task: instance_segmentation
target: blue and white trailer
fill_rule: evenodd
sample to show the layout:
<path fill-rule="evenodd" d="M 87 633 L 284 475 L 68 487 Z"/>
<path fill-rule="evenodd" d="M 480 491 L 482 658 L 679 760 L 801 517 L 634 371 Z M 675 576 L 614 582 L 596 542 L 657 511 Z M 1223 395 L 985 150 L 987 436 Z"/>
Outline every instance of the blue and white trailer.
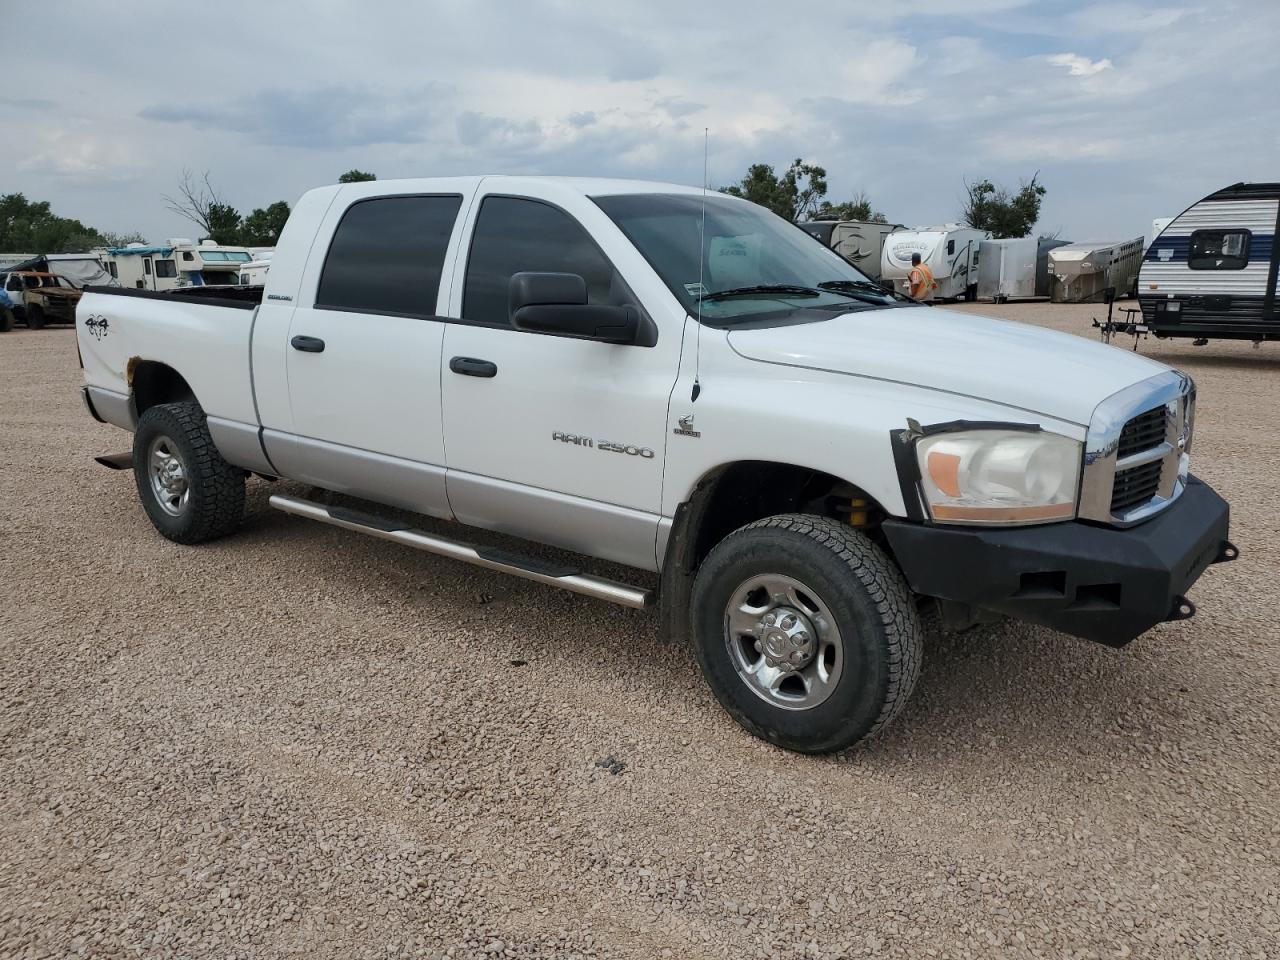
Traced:
<path fill-rule="evenodd" d="M 1155 337 L 1192 337 L 1202 342 L 1213 339 L 1280 340 L 1280 307 L 1277 303 L 1277 275 L 1280 268 L 1280 248 L 1274 241 L 1280 229 L 1280 183 L 1236 183 L 1204 198 L 1173 219 L 1150 244 L 1143 260 L 1138 283 L 1143 326 Z"/>

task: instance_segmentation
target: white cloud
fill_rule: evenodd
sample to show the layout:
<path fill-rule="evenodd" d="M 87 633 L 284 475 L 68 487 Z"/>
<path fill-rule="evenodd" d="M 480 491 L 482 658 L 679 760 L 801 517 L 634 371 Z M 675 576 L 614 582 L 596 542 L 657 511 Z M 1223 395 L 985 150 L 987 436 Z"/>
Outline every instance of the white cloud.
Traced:
<path fill-rule="evenodd" d="M 1092 76 L 1106 70 L 1112 69 L 1113 65 L 1110 59 L 1100 59 L 1095 61 L 1083 56 L 1073 53 L 1067 52 L 1046 57 L 1049 63 L 1067 68 L 1070 75 L 1083 77 Z"/>

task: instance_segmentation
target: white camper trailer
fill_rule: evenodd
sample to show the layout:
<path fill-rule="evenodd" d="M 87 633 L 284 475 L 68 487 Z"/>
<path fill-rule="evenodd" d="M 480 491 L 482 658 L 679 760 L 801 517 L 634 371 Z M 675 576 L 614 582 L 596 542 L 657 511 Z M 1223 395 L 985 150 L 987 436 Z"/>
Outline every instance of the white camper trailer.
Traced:
<path fill-rule="evenodd" d="M 1151 232 L 1147 244 L 1147 248 L 1158 239 L 1161 234 L 1167 226 L 1173 222 L 1176 218 L 1172 217 L 1153 218 Z"/>
<path fill-rule="evenodd" d="M 1236 183 L 1197 202 L 1173 220 L 1148 248 L 1141 266 L 1138 291 L 1144 323 L 1156 337 L 1185 336 L 1204 342 L 1209 338 L 1265 340 L 1280 339 L 1280 306 L 1277 302 L 1280 268 L 1280 248 L 1274 241 L 1280 221 L 1280 183 Z"/>
<path fill-rule="evenodd" d="M 980 244 L 980 257 L 978 271 L 978 298 L 991 300 L 998 303 L 1010 300 L 1049 296 L 1051 276 L 1048 267 L 1049 250 L 1066 245 L 1066 241 L 1047 238 L 1024 237 L 998 240 L 983 240 Z"/>
<path fill-rule="evenodd" d="M 932 296 L 938 299 L 977 298 L 979 243 L 990 238 L 990 233 L 956 224 L 945 224 L 933 227 L 898 231 L 885 238 L 881 262 L 881 279 L 893 282 L 895 289 L 910 294 L 909 277 L 912 253 L 920 253 L 921 261 L 932 270 L 937 286 Z"/>
<path fill-rule="evenodd" d="M 252 260 L 240 266 L 237 283 L 243 286 L 264 286 L 271 263 L 270 259 Z"/>
<path fill-rule="evenodd" d="M 819 220 L 798 224 L 801 228 L 837 252 L 872 280 L 880 280 L 883 245 L 889 235 L 904 229 L 904 225 L 865 221 L 823 221 Z"/>
<path fill-rule="evenodd" d="M 1116 242 L 1088 242 L 1067 244 L 1049 251 L 1049 270 L 1052 275 L 1051 300 L 1058 303 L 1077 303 L 1103 299 L 1107 290 L 1114 290 L 1114 296 L 1120 297 L 1132 294 L 1136 288 L 1137 279 L 1142 260 L 1144 238 L 1140 236 L 1131 240 Z"/>
<path fill-rule="evenodd" d="M 254 259 L 246 247 L 223 246 L 207 239 L 197 244 L 188 239 L 172 238 L 164 246 L 150 246 L 138 243 L 106 250 L 103 260 L 108 270 L 124 287 L 160 291 L 189 286 L 238 284 L 240 267 Z"/>

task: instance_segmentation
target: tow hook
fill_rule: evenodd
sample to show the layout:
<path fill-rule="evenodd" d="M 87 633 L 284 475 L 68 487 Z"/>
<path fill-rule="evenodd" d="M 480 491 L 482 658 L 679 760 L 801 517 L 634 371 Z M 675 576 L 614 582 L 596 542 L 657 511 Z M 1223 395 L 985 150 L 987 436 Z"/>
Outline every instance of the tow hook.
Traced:
<path fill-rule="evenodd" d="M 1239 550 L 1230 540 L 1225 540 L 1220 543 L 1218 552 L 1214 559 L 1210 563 L 1221 563 L 1234 561 L 1239 557 Z"/>
<path fill-rule="evenodd" d="M 1166 621 L 1174 621 L 1191 619 L 1196 614 L 1196 608 L 1194 604 L 1184 596 L 1176 596 L 1174 600 L 1169 613 L 1166 618 Z"/>

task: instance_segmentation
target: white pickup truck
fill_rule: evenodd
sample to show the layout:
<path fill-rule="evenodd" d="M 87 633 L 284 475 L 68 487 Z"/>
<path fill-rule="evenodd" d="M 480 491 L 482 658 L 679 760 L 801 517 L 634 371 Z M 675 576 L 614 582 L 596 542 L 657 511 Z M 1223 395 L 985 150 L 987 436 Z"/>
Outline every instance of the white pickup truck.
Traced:
<path fill-rule="evenodd" d="M 144 508 L 161 535 L 185 544 L 229 534 L 240 523 L 248 474 L 299 482 L 269 501 L 286 512 L 636 608 L 657 604 L 663 631 L 692 642 L 706 679 L 725 709 L 751 732 L 787 748 L 814 753 L 842 748 L 883 728 L 907 701 L 922 662 L 922 610 L 933 606 L 949 628 L 1004 614 L 1119 647 L 1157 623 L 1193 615 L 1185 593 L 1210 564 L 1235 558 L 1225 502 L 1188 472 L 1195 395 L 1190 378 L 1148 359 L 1068 335 L 923 306 L 881 288 L 793 225 L 746 201 L 669 184 L 578 179 L 476 177 L 348 184 L 309 191 L 290 215 L 264 288 L 207 287 L 169 293 L 93 288 L 79 304 L 77 329 L 90 413 L 134 433 L 132 453 L 102 460 L 133 469 Z M 566 565 L 416 528 L 406 512 L 496 531 L 597 559 L 659 574 L 656 591 Z M 313 496 L 303 484 L 371 503 Z"/>

